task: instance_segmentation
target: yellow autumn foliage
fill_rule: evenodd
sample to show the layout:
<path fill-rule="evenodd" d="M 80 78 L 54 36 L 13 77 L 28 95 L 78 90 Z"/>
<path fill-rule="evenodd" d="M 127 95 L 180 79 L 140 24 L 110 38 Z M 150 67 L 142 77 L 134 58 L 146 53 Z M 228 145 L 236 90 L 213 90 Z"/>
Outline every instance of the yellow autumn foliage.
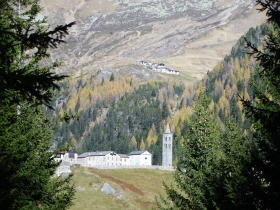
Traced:
<path fill-rule="evenodd" d="M 153 123 L 148 133 L 146 140 L 147 145 L 149 148 L 152 143 L 156 143 L 158 137 L 155 125 Z"/>
<path fill-rule="evenodd" d="M 133 135 L 130 141 L 129 146 L 131 149 L 137 148 L 137 141 L 135 137 Z"/>
<path fill-rule="evenodd" d="M 141 150 L 145 150 L 145 144 L 143 138 L 141 140 L 139 149 Z"/>

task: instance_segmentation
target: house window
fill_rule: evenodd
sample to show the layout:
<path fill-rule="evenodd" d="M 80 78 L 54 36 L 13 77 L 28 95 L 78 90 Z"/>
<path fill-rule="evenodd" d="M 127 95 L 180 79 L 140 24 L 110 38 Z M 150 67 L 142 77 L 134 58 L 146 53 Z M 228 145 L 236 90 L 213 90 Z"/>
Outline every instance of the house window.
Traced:
<path fill-rule="evenodd" d="M 144 158 L 147 159 L 147 157 Z"/>
<path fill-rule="evenodd" d="M 171 144 L 169 144 L 169 149 L 171 149 Z"/>
<path fill-rule="evenodd" d="M 166 150 L 167 147 L 167 144 L 164 144 Z"/>
<path fill-rule="evenodd" d="M 169 137 L 169 141 L 171 141 L 171 137 Z"/>
<path fill-rule="evenodd" d="M 124 162 L 126 162 L 126 159 L 124 159 Z"/>

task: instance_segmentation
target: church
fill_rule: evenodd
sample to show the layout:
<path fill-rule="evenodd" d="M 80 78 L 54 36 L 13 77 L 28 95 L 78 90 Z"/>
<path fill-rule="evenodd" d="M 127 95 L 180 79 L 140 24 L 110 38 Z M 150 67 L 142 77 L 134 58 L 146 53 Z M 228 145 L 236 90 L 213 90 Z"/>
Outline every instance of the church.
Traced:
<path fill-rule="evenodd" d="M 87 167 L 106 166 L 124 166 L 122 167 L 131 166 L 152 166 L 152 154 L 145 150 L 133 151 L 128 154 L 118 154 L 113 151 L 106 151 L 86 152 L 80 155 L 78 155 L 74 150 L 70 150 L 67 152 L 63 152 L 59 153 L 59 157 L 55 158 L 57 161 L 61 161 L 68 162 L 72 165 L 72 164 L 76 164 Z M 163 134 L 162 145 L 162 167 L 172 167 L 172 159 L 173 135 L 170 130 L 169 124 L 168 123 L 166 129 Z"/>
<path fill-rule="evenodd" d="M 162 166 L 172 166 L 172 153 L 173 135 L 170 131 L 169 125 L 168 123 L 165 132 L 163 133 L 162 146 Z"/>

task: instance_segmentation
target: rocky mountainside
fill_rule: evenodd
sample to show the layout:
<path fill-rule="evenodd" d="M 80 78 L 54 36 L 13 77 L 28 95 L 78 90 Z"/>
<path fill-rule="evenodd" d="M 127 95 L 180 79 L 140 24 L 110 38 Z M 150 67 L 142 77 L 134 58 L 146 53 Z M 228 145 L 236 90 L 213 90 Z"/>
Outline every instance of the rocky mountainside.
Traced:
<path fill-rule="evenodd" d="M 81 71 L 85 74 L 95 74 L 99 72 L 117 68 L 125 71 L 128 76 L 134 75 L 136 71 L 144 68 L 133 64 L 141 60 L 149 60 L 157 62 L 163 62 L 180 71 L 181 75 L 196 78 L 200 78 L 215 65 L 218 60 L 222 59 L 239 37 L 247 31 L 251 26 L 255 26 L 263 22 L 265 16 L 256 12 L 254 6 L 254 1 L 250 0 L 137 0 L 67 0 L 59 1 L 41 0 L 44 7 L 44 15 L 48 16 L 51 26 L 76 20 L 77 24 L 68 38 L 68 43 L 52 54 L 53 59 L 59 58 L 66 64 L 59 71 L 64 72 L 74 72 L 79 75 Z"/>

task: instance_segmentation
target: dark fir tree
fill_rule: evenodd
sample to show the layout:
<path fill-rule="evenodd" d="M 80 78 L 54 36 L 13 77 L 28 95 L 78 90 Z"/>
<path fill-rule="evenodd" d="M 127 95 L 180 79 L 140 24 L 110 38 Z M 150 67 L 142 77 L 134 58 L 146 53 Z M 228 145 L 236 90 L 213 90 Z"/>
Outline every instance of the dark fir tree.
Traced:
<path fill-rule="evenodd" d="M 254 177 L 251 177 L 250 170 L 249 170 L 251 162 L 251 152 L 253 144 L 252 141 L 242 136 L 242 130 L 238 128 L 236 122 L 229 122 L 234 119 L 229 119 L 225 126 L 225 130 L 222 135 L 222 151 L 223 157 L 220 162 L 218 166 L 215 170 L 220 170 L 220 179 L 216 188 L 215 195 L 215 202 L 219 209 L 256 209 L 255 204 L 258 198 L 256 198 L 253 194 L 247 192 L 253 192 L 255 189 L 255 185 L 251 183 L 259 182 L 258 178 Z"/>
<path fill-rule="evenodd" d="M 162 118 L 165 119 L 169 116 L 169 109 L 166 101 L 165 99 L 162 105 Z"/>
<path fill-rule="evenodd" d="M 207 109 L 208 105 L 207 101 L 204 97 L 197 105 L 188 125 L 187 134 L 184 139 L 186 139 L 183 144 L 183 156 L 179 161 L 174 177 L 177 186 L 169 186 L 164 183 L 165 190 L 168 198 L 161 197 L 157 201 L 158 207 L 161 209 L 209 209 L 217 207 L 215 200 L 215 195 L 221 176 L 221 171 L 217 170 L 222 156 L 221 132 L 219 125 L 215 120 L 212 113 Z"/>
<path fill-rule="evenodd" d="M 70 183 L 70 176 L 63 178 L 54 176 L 56 168 L 59 163 L 54 160 L 54 154 L 49 149 L 51 145 L 52 133 L 48 119 L 44 116 L 40 107 L 34 112 L 34 108 L 26 104 L 22 103 L 19 105 L 11 105 L 5 100 L 0 103 L 0 114 L 1 118 L 0 125 L 0 173 L 1 177 L 0 182 L 0 203 L 1 209 L 68 209 L 71 204 L 75 192 L 74 188 Z"/>
<path fill-rule="evenodd" d="M 55 75 L 52 71 L 59 66 L 59 62 L 51 63 L 48 59 L 49 55 L 47 51 L 50 48 L 56 48 L 63 40 L 64 36 L 68 34 L 68 30 L 74 23 L 58 26 L 53 30 L 49 30 L 45 17 L 42 21 L 37 17 L 42 9 L 39 4 L 39 0 L 2 0 L 0 4 L 0 112 L 1 119 L 0 124 L 0 172 L 1 176 L 0 187 L 0 203 L 1 209 L 67 209 L 71 204 L 74 194 L 74 188 L 70 184 L 70 176 L 63 179 L 59 177 L 57 178 L 53 176 L 58 164 L 54 160 L 54 155 L 50 150 L 52 136 L 48 121 L 42 113 L 43 108 L 37 105 L 44 104 L 50 107 L 51 102 L 53 98 L 53 89 L 59 88 L 56 82 L 64 78 L 64 76 Z"/>
<path fill-rule="evenodd" d="M 112 73 L 110 77 L 109 81 L 114 81 L 114 74 Z"/>
<path fill-rule="evenodd" d="M 219 122 L 215 120 L 214 115 L 208 108 L 207 100 L 202 99 L 195 108 L 195 111 L 190 120 L 186 129 L 185 142 L 183 143 L 182 156 L 179 160 L 174 176 L 175 184 L 170 186 L 164 183 L 167 199 L 162 196 L 157 200 L 158 209 L 257 209 L 255 205 L 258 199 L 251 193 L 258 189 L 257 184 L 261 185 L 261 180 L 257 177 L 252 177 L 249 169 L 251 162 L 251 152 L 253 144 L 250 140 L 244 140 L 241 130 L 233 122 L 225 124 L 225 131 L 222 130 Z"/>
<path fill-rule="evenodd" d="M 42 10 L 39 4 L 39 0 L 2 0 L 0 3 L 0 84 L 0 101 L 8 95 L 12 101 L 17 102 L 19 101 L 18 95 L 30 101 L 36 99 L 35 103 L 42 103 L 49 105 L 53 98 L 52 90 L 58 88 L 58 85 L 54 82 L 62 80 L 64 76 L 55 75 L 52 71 L 59 66 L 59 62 L 49 63 L 51 62 L 44 62 L 49 64 L 47 65 L 43 65 L 44 60 L 49 57 L 49 53 L 46 51 L 50 48 L 56 48 L 60 43 L 65 42 L 63 39 L 68 33 L 68 28 L 74 24 L 73 22 L 66 25 L 58 25 L 54 30 L 49 30 L 48 25 L 45 18 L 42 20 L 36 17 Z"/>
<path fill-rule="evenodd" d="M 254 101 L 242 101 L 246 109 L 246 116 L 250 118 L 253 123 L 254 134 L 256 145 L 255 152 L 253 156 L 252 170 L 252 176 L 257 177 L 262 181 L 261 189 L 253 192 L 254 196 L 258 198 L 258 203 L 256 203 L 256 207 L 260 209 L 280 209 L 280 179 L 280 166 L 279 168 L 280 159 L 280 76 L 280 1 L 273 1 L 267 0 L 263 1 L 257 0 L 258 4 L 262 6 L 261 11 L 266 11 L 270 24 L 267 28 L 267 34 L 263 51 L 259 51 L 257 47 L 252 44 L 249 39 L 247 42 L 252 51 L 252 55 L 258 60 L 259 64 L 258 68 L 256 70 L 256 76 L 251 85 L 253 86 L 255 97 Z"/>

